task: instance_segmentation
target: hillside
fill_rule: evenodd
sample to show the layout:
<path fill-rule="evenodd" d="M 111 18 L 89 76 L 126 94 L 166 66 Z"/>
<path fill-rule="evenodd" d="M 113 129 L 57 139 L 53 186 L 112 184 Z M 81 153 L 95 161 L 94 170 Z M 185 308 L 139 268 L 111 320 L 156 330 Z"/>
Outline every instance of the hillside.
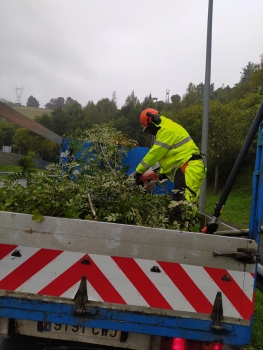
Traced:
<path fill-rule="evenodd" d="M 46 109 L 44 108 L 26 107 L 15 107 L 14 109 L 20 113 L 26 116 L 31 119 L 34 119 L 36 115 L 37 116 L 41 116 L 46 113 L 47 114 L 51 113 L 51 110 Z"/>
<path fill-rule="evenodd" d="M 52 111 L 48 109 L 43 108 L 29 107 L 11 107 L 20 113 L 26 116 L 31 119 L 35 119 L 36 116 L 41 116 L 46 113 L 46 114 L 50 114 Z M 0 121 L 5 123 L 6 119 L 0 116 Z M 5 104 L 5 101 L 1 101 L 4 102 Z"/>

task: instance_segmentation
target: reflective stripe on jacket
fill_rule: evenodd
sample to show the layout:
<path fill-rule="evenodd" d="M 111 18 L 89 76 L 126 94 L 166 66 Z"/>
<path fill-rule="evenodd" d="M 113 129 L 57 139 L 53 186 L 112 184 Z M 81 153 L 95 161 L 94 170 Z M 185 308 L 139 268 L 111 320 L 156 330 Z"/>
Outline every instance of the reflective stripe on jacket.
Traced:
<path fill-rule="evenodd" d="M 176 170 L 179 168 L 189 160 L 193 154 L 201 154 L 198 148 L 187 132 L 182 126 L 163 116 L 161 116 L 161 122 L 158 126 L 160 127 L 156 135 L 156 139 L 152 147 L 139 164 L 136 169 L 136 171 L 142 174 L 146 172 L 152 165 L 159 161 L 161 169 L 161 173 L 165 173 L 170 180 L 173 181 Z"/>

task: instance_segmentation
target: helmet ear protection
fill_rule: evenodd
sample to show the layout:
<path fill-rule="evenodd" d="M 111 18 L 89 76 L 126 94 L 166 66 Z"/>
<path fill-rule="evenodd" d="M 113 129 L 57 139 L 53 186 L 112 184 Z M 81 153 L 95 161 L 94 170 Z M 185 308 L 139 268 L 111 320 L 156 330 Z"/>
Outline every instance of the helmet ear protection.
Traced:
<path fill-rule="evenodd" d="M 158 114 L 160 113 L 155 109 L 151 108 L 147 108 L 141 112 L 140 117 L 140 123 L 144 126 L 142 127 L 147 128 L 149 124 L 153 121 L 152 125 L 156 124 L 158 124 L 162 121 L 161 120 Z"/>
<path fill-rule="evenodd" d="M 161 120 L 158 114 L 154 114 L 150 112 L 147 112 L 146 114 L 148 118 L 148 121 L 149 123 L 152 122 L 156 124 L 158 124 L 162 121 Z"/>

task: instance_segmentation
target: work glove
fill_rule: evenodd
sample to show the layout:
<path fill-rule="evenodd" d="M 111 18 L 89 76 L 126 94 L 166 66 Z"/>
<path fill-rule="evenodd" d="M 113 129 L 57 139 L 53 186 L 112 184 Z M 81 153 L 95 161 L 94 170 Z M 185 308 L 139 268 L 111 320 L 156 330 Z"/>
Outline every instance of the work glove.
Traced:
<path fill-rule="evenodd" d="M 142 174 L 135 171 L 133 175 L 134 175 L 134 180 L 135 178 L 136 185 L 139 185 L 137 186 L 142 185 L 142 186 L 144 185 L 142 179 L 141 180 Z"/>

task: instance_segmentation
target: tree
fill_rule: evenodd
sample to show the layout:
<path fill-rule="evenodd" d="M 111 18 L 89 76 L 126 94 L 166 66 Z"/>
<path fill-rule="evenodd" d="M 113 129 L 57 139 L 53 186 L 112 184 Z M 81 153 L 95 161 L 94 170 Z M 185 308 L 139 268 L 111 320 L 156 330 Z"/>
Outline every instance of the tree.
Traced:
<path fill-rule="evenodd" d="M 79 135 L 83 132 L 84 124 L 84 115 L 82 107 L 78 102 L 74 102 L 67 105 L 64 112 L 65 113 L 65 117 L 67 128 L 67 135 L 74 135 L 78 136 Z"/>
<path fill-rule="evenodd" d="M 213 92 L 213 98 L 214 100 L 218 100 L 222 103 L 224 104 L 231 101 L 233 99 L 232 94 L 232 89 L 228 84 L 226 87 L 223 85 Z"/>
<path fill-rule="evenodd" d="M 56 100 L 54 108 L 61 107 L 63 110 L 65 107 L 65 99 L 62 97 L 58 97 Z"/>
<path fill-rule="evenodd" d="M 45 108 L 53 110 L 57 108 L 57 107 L 61 107 L 63 110 L 67 107 L 66 106 L 71 104 L 78 103 L 78 102 L 70 97 L 67 97 L 66 101 L 63 97 L 59 97 L 57 98 L 51 98 L 49 102 L 46 105 L 45 103 Z"/>
<path fill-rule="evenodd" d="M 230 139 L 232 142 L 229 148 L 229 152 L 234 152 L 233 158 L 235 158 L 243 145 L 254 119 L 259 107 L 262 100 L 262 96 L 256 93 L 247 93 L 243 98 L 238 100 L 232 101 L 229 105 L 231 108 L 230 118 L 231 120 L 231 126 L 228 131 Z M 253 165 L 254 162 L 255 155 L 256 149 L 256 138 L 254 138 L 252 145 L 249 149 L 248 153 L 248 157 L 251 161 Z"/>
<path fill-rule="evenodd" d="M 22 154 L 26 155 L 29 151 L 33 151 L 35 152 L 39 149 L 38 144 L 39 138 L 32 132 L 27 129 L 23 128 L 19 128 L 16 132 L 13 138 L 14 145 L 14 149 L 15 148 L 20 150 Z"/>
<path fill-rule="evenodd" d="M 2 146 L 11 146 L 12 144 L 12 139 L 15 133 L 18 128 L 18 126 L 12 123 L 6 122 L 0 122 L 0 149 L 2 149 Z"/>
<path fill-rule="evenodd" d="M 35 121 L 44 126 L 48 129 L 54 131 L 53 128 L 53 124 L 51 116 L 45 113 L 44 114 L 40 116 L 36 116 L 35 119 Z"/>
<path fill-rule="evenodd" d="M 55 98 L 51 98 L 49 102 L 46 104 L 45 103 L 45 108 L 47 109 L 54 110 L 55 108 L 56 100 Z"/>
<path fill-rule="evenodd" d="M 26 104 L 27 107 L 34 107 L 39 108 L 40 105 L 36 98 L 32 95 L 30 96 L 29 97 Z"/>
<path fill-rule="evenodd" d="M 53 126 L 53 131 L 59 135 L 62 136 L 68 133 L 67 121 L 65 117 L 65 113 L 62 108 L 63 107 L 58 107 L 53 111 L 52 111 L 51 115 Z"/>
<path fill-rule="evenodd" d="M 262 98 L 261 96 L 255 93 L 247 93 L 242 99 L 234 100 L 229 103 L 224 105 L 218 101 L 211 101 L 210 106 L 209 126 L 208 135 L 208 171 L 211 175 L 211 170 L 213 171 L 214 179 L 214 194 L 217 194 L 220 183 L 223 184 L 227 179 L 246 138 L 258 109 Z M 254 162 L 256 147 L 256 138 L 255 138 L 249 150 L 248 154 L 247 161 L 253 164 Z"/>
<path fill-rule="evenodd" d="M 56 161 L 59 154 L 59 146 L 55 144 L 55 143 L 36 134 L 27 129 L 23 128 L 19 128 L 13 137 L 14 147 L 20 150 L 23 155 L 27 155 L 29 151 L 34 152 L 36 158 L 41 158 L 47 161 Z"/>
<path fill-rule="evenodd" d="M 124 105 L 121 109 L 122 121 L 121 123 L 116 122 L 116 124 L 120 130 L 131 138 L 137 140 L 140 146 L 149 146 L 151 138 L 146 136 L 142 134 L 141 125 L 139 119 L 140 114 L 143 108 L 137 97 L 135 95 L 133 90 L 131 94 L 127 97 Z M 151 103 L 153 104 L 152 107 L 154 107 L 153 100 Z"/>
<path fill-rule="evenodd" d="M 199 84 L 198 84 L 196 88 L 197 88 L 197 92 L 203 94 L 204 94 L 204 85 L 205 84 L 201 83 Z"/>
<path fill-rule="evenodd" d="M 131 94 L 126 99 L 124 106 L 121 108 L 121 112 L 124 117 L 128 117 L 129 113 L 135 108 L 136 108 L 139 104 L 141 108 L 141 106 L 138 98 L 135 95 L 133 90 Z"/>
<path fill-rule="evenodd" d="M 198 90 L 196 85 L 192 83 L 189 83 L 186 93 L 183 97 L 182 102 L 182 106 L 184 107 L 188 107 L 193 104 L 198 103 L 202 103 L 203 101 L 203 93 L 200 93 Z M 200 86 L 199 89 L 200 91 Z"/>
<path fill-rule="evenodd" d="M 196 105 L 192 105 L 187 108 L 183 108 L 178 111 L 177 114 L 174 115 L 172 119 L 176 122 L 182 125 L 188 132 L 196 144 L 199 146 L 201 145 L 202 122 L 203 114 L 203 107 L 200 103 Z"/>
<path fill-rule="evenodd" d="M 114 102 L 115 101 L 110 100 L 107 98 L 103 98 L 97 102 L 97 108 L 99 116 L 98 122 L 96 123 L 100 124 L 103 123 L 107 123 L 112 119 L 116 118 L 118 110 Z"/>
<path fill-rule="evenodd" d="M 149 96 L 147 96 L 145 97 L 143 102 L 141 104 L 142 109 L 151 108 L 156 108 L 156 105 L 153 100 L 151 93 L 150 92 Z"/>
<path fill-rule="evenodd" d="M 117 95 L 115 90 L 112 95 L 112 101 L 115 105 L 117 109 Z"/>
<path fill-rule="evenodd" d="M 65 115 L 65 113 L 62 109 L 61 107 L 58 107 L 49 114 L 51 115 L 45 114 L 41 116 L 36 116 L 35 119 L 37 122 L 61 136 L 62 136 L 66 133 L 68 129 L 68 125 L 67 124 L 68 120 Z"/>
<path fill-rule="evenodd" d="M 230 117 L 230 109 L 228 105 L 224 105 L 217 101 L 211 101 L 210 106 L 209 126 L 208 133 L 208 169 L 210 166 L 214 173 L 214 186 L 213 193 L 217 194 L 219 189 L 220 171 L 221 165 L 225 162 L 231 157 L 230 150 L 230 142 L 229 131 L 233 126 L 232 121 Z"/>
<path fill-rule="evenodd" d="M 258 68 L 250 75 L 250 81 L 252 89 L 252 91 L 257 92 L 262 95 L 263 93 L 263 55 L 261 55 L 260 58 L 260 64 Z"/>
<path fill-rule="evenodd" d="M 180 95 L 176 94 L 177 95 L 172 95 L 171 98 L 172 103 L 178 104 L 181 100 L 181 99 Z"/>
<path fill-rule="evenodd" d="M 42 158 L 47 161 L 52 162 L 58 162 L 58 159 L 60 151 L 59 148 L 61 147 L 54 142 L 50 140 L 46 139 L 42 139 L 40 144 L 39 145 L 39 153 L 41 154 L 41 158 Z"/>
<path fill-rule="evenodd" d="M 214 193 L 216 194 L 218 191 L 220 176 L 220 171 L 222 163 L 226 161 L 226 158 L 230 156 L 230 152 L 226 152 L 229 146 L 229 139 L 228 124 L 230 119 L 229 114 L 229 109 L 218 101 L 211 101 L 210 108 L 208 138 L 208 154 L 204 156 L 208 156 L 208 174 L 211 180 L 214 184 Z M 202 132 L 203 106 L 202 104 L 194 104 L 188 107 L 180 109 L 176 116 L 175 122 L 177 122 L 186 128 L 191 137 L 200 149 L 201 144 Z"/>
<path fill-rule="evenodd" d="M 259 64 L 252 63 L 250 60 L 246 66 L 242 68 L 242 72 L 240 72 L 241 76 L 240 80 L 241 84 L 243 82 L 248 82 L 251 75 L 258 69 L 259 69 Z"/>
<path fill-rule="evenodd" d="M 70 97 L 68 97 L 65 102 L 65 104 L 66 106 L 70 104 L 78 103 L 78 102 Z"/>
<path fill-rule="evenodd" d="M 164 108 L 167 104 L 163 101 L 158 101 L 157 104 L 157 108 L 160 113 L 164 110 Z M 170 106 L 170 104 L 167 105 Z"/>
<path fill-rule="evenodd" d="M 245 95 L 251 91 L 251 85 L 249 81 L 243 81 L 245 82 L 240 82 L 236 84 L 235 85 L 232 89 L 231 93 L 232 101 L 240 99 L 242 99 Z"/>
<path fill-rule="evenodd" d="M 84 120 L 84 128 L 88 129 L 89 128 L 93 126 L 91 125 L 97 124 L 97 121 L 99 117 L 99 113 L 97 107 L 97 106 L 93 101 L 89 101 L 87 105 L 83 108 Z"/>

